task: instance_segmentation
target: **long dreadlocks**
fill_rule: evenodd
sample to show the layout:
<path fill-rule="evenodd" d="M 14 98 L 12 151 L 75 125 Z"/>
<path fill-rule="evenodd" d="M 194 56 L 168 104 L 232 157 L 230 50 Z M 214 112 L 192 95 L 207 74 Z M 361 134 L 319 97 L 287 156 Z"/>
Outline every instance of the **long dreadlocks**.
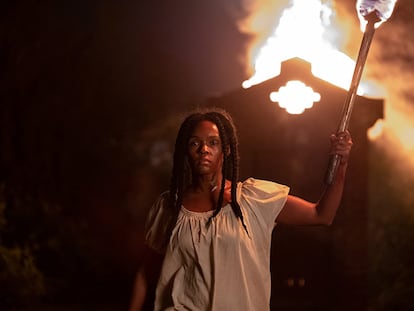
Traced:
<path fill-rule="evenodd" d="M 222 143 L 222 149 L 224 158 L 222 168 L 222 180 L 217 205 L 210 220 L 216 216 L 221 210 L 223 203 L 225 183 L 226 179 L 231 180 L 231 200 L 230 204 L 233 211 L 240 220 L 247 233 L 247 227 L 246 227 L 241 209 L 236 198 L 236 190 L 238 179 L 239 160 L 237 135 L 235 126 L 231 117 L 225 110 L 218 108 L 211 108 L 197 111 L 191 114 L 183 121 L 177 135 L 173 160 L 173 167 L 169 195 L 169 206 L 173 211 L 176 219 L 183 202 L 184 191 L 191 182 L 192 177 L 192 173 L 187 154 L 188 143 L 190 136 L 198 124 L 202 121 L 209 121 L 213 123 L 217 126 Z M 175 222 L 170 224 L 171 232 Z"/>

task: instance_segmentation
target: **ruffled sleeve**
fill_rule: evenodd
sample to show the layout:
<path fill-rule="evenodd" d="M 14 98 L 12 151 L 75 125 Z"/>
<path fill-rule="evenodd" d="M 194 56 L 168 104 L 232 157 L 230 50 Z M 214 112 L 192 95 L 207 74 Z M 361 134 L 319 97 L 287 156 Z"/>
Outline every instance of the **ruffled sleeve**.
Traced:
<path fill-rule="evenodd" d="M 242 206 L 245 206 L 264 221 L 269 228 L 275 227 L 274 226 L 276 218 L 284 206 L 287 199 L 290 188 L 284 185 L 269 181 L 251 178 L 249 178 L 242 183 L 240 193 L 239 191 L 240 198 L 238 198 L 239 202 L 243 202 Z"/>
<path fill-rule="evenodd" d="M 162 193 L 154 203 L 149 212 L 145 228 L 146 236 L 146 244 L 155 251 L 159 253 L 164 253 L 168 242 L 170 237 L 167 232 L 170 222 L 173 221 L 173 213 L 169 210 L 167 205 L 168 191 L 163 193 Z"/>

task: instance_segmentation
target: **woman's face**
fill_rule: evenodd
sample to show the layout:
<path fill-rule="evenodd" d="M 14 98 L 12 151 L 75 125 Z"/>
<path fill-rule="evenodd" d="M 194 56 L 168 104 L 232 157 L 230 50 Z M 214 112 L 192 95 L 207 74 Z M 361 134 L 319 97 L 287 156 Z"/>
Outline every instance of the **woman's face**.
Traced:
<path fill-rule="evenodd" d="M 201 121 L 195 128 L 190 137 L 187 148 L 190 163 L 194 173 L 201 175 L 215 174 L 221 171 L 223 160 L 222 144 L 217 126 L 213 123 L 209 121 Z"/>

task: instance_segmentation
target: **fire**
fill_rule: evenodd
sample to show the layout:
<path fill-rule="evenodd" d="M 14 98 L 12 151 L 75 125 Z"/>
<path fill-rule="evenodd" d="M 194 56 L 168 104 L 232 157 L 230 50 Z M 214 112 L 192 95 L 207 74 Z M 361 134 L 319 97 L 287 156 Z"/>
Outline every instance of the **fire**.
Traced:
<path fill-rule="evenodd" d="M 312 64 L 312 73 L 316 76 L 342 88 L 347 89 L 351 80 L 355 63 L 352 59 L 345 54 L 337 50 L 327 38 L 332 36 L 331 20 L 334 12 L 328 4 L 324 4 L 319 0 L 293 0 L 290 7 L 285 9 L 277 27 L 261 48 L 255 59 L 255 72 L 253 76 L 242 83 L 243 88 L 247 88 L 251 86 L 262 82 L 280 74 L 280 63 L 290 58 L 297 57 L 301 58 Z"/>
<path fill-rule="evenodd" d="M 358 0 L 356 6 L 358 14 L 358 17 L 360 21 L 361 30 L 364 31 L 367 24 L 366 16 L 374 11 L 379 21 L 375 23 L 375 28 L 377 28 L 384 22 L 390 18 L 397 0 Z"/>

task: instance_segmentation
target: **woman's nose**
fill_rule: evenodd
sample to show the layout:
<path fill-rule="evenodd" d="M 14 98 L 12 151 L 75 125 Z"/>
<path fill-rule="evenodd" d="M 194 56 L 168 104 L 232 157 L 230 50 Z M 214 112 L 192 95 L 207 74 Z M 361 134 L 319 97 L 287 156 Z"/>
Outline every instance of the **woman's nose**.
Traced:
<path fill-rule="evenodd" d="M 209 152 L 209 149 L 207 143 L 203 142 L 204 143 L 201 143 L 199 151 L 200 153 L 204 154 Z"/>

